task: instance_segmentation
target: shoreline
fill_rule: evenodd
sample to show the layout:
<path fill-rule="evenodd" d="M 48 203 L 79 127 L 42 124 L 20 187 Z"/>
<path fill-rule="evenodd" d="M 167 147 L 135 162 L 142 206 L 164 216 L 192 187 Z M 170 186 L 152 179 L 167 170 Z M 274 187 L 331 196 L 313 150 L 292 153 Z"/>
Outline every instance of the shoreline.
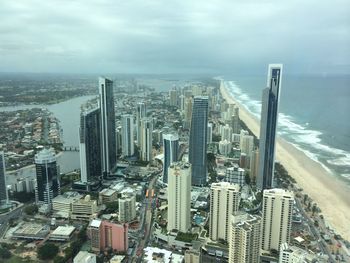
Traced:
<path fill-rule="evenodd" d="M 345 240 L 350 240 L 350 208 L 349 187 L 345 185 L 343 181 L 331 174 L 319 163 L 309 158 L 306 154 L 284 139 L 277 137 L 276 158 L 285 168 L 288 172 L 296 181 L 298 186 L 302 188 L 304 193 L 308 194 L 318 206 L 324 216 L 325 220 L 335 232 L 339 233 Z M 258 139 L 259 134 L 260 121 L 243 107 L 241 104 L 236 101 L 223 85 L 220 85 L 220 92 L 224 99 L 230 104 L 235 103 L 239 108 L 240 118 Z"/>

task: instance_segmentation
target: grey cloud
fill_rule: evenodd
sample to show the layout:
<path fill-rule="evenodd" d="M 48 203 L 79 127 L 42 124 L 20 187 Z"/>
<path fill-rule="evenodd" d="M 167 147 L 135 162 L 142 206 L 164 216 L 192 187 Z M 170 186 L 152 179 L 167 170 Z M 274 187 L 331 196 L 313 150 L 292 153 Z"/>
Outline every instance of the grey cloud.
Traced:
<path fill-rule="evenodd" d="M 0 56 L 3 63 L 0 63 L 0 71 L 101 72 L 164 73 L 209 72 L 218 73 L 233 70 L 242 70 L 265 71 L 265 65 L 270 62 L 284 62 L 291 72 L 332 73 L 349 73 L 350 49 L 350 21 L 348 15 L 350 7 L 347 1 L 318 1 L 314 0 L 276 1 L 146 1 L 138 0 L 124 1 L 106 0 L 102 1 L 64 0 L 41 1 L 37 0 L 17 1 L 4 0 L 1 4 L 0 13 Z"/>

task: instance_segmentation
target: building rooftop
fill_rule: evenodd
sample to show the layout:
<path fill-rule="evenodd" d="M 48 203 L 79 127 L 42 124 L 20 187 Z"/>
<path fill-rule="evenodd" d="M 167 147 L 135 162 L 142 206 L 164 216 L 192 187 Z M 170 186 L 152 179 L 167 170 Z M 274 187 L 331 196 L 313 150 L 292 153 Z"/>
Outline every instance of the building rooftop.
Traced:
<path fill-rule="evenodd" d="M 96 228 L 100 227 L 100 226 L 102 222 L 101 220 L 95 219 L 91 221 L 90 226 L 91 227 L 96 227 Z"/>
<path fill-rule="evenodd" d="M 58 226 L 51 234 L 51 235 L 64 236 L 69 236 L 74 232 L 75 228 L 74 226 Z"/>

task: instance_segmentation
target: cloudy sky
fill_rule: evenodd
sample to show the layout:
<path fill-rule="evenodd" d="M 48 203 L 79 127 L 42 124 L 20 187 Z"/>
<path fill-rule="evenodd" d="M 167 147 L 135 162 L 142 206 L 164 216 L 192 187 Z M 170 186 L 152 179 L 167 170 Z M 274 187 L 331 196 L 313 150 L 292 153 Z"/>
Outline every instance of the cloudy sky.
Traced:
<path fill-rule="evenodd" d="M 208 1 L 144 0 L 0 0 L 0 72 L 63 72 L 86 73 L 200 73 L 255 72 L 266 72 L 266 64 L 274 62 L 284 63 L 286 71 L 293 73 L 350 73 L 350 2 L 346 0 L 288 0 L 283 1 L 247 0 Z"/>

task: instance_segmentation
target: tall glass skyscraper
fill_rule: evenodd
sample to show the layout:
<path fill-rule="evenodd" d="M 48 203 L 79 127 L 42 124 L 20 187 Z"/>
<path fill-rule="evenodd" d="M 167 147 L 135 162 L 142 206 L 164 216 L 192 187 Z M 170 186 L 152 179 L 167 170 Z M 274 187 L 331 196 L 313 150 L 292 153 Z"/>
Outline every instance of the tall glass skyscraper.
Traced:
<path fill-rule="evenodd" d="M 168 134 L 164 134 L 163 137 L 164 158 L 163 165 L 163 181 L 164 183 L 168 183 L 168 169 L 171 164 L 178 161 L 179 149 L 179 139 L 178 134 L 174 134 L 170 133 Z"/>
<path fill-rule="evenodd" d="M 113 88 L 113 82 L 107 78 L 99 77 L 99 104 L 101 112 L 101 128 L 102 150 L 102 165 L 103 177 L 108 177 L 111 170 L 115 167 L 116 163 L 117 154 L 116 136 L 115 113 L 114 103 Z"/>
<path fill-rule="evenodd" d="M 275 147 L 278 113 L 278 108 L 280 93 L 282 73 L 282 64 L 270 64 L 268 68 L 267 88 L 263 89 L 261 118 L 260 130 L 259 157 L 259 172 L 257 180 L 257 187 L 261 190 L 273 188 L 274 166 Z"/>
<path fill-rule="evenodd" d="M 36 202 L 42 202 L 51 206 L 53 198 L 60 194 L 60 184 L 58 167 L 57 166 L 55 153 L 53 149 L 44 149 L 35 155 L 35 159 L 36 173 L 37 184 L 35 194 L 36 198 Z"/>
<path fill-rule="evenodd" d="M 3 203 L 8 203 L 8 194 L 6 182 L 6 175 L 5 171 L 6 171 L 5 165 L 5 161 L 4 152 L 0 152 L 0 202 Z"/>
<path fill-rule="evenodd" d="M 200 186 L 205 184 L 207 180 L 207 136 L 208 114 L 208 96 L 194 96 L 192 114 L 190 134 L 189 151 L 189 161 L 192 166 L 192 185 Z"/>
<path fill-rule="evenodd" d="M 126 114 L 122 116 L 122 155 L 125 156 L 130 156 L 134 155 L 134 116 L 130 114 Z"/>
<path fill-rule="evenodd" d="M 102 171 L 101 146 L 101 116 L 99 107 L 91 110 L 86 111 L 82 111 L 80 118 L 80 126 L 79 130 L 80 140 L 80 153 L 81 175 L 81 182 L 85 183 L 89 183 L 101 181 Z"/>

